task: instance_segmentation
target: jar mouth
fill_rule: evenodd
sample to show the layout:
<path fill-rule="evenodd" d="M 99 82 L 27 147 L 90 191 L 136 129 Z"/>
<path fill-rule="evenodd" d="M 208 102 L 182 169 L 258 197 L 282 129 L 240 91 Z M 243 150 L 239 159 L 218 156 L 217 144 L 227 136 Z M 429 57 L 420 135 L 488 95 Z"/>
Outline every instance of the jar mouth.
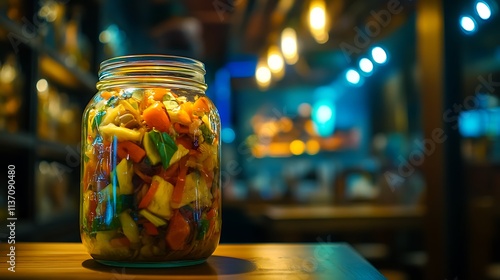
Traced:
<path fill-rule="evenodd" d="M 148 54 L 144 55 L 131 55 L 114 57 L 101 62 L 98 74 L 99 80 L 97 87 L 98 89 L 104 87 L 127 83 L 147 83 L 148 79 L 156 81 L 162 81 L 168 84 L 172 84 L 180 86 L 195 87 L 205 90 L 207 86 L 204 80 L 204 75 L 206 74 L 205 67 L 203 63 L 195 59 L 185 57 L 169 55 Z"/>

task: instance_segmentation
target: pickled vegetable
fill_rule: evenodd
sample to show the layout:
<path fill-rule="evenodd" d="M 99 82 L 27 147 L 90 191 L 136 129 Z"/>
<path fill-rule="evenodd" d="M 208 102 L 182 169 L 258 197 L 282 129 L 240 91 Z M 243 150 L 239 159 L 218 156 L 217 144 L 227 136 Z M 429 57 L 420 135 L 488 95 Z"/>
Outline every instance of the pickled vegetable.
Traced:
<path fill-rule="evenodd" d="M 82 163 L 82 221 L 81 225 L 82 239 L 89 249 L 92 256 L 97 259 L 132 262 L 163 262 L 183 260 L 195 260 L 207 258 L 217 246 L 220 235 L 220 226 L 219 137 L 218 116 L 212 102 L 202 94 L 183 91 L 178 93 L 165 88 L 144 88 L 132 90 L 122 89 L 108 90 L 96 96 L 84 115 L 84 142 L 82 149 L 85 159 Z"/>

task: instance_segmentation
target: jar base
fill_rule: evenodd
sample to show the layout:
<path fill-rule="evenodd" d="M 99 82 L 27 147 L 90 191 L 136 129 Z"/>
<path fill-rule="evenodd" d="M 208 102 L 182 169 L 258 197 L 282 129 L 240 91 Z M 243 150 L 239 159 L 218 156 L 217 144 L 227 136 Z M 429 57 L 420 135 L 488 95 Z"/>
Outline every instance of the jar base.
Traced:
<path fill-rule="evenodd" d="M 95 261 L 108 266 L 122 267 L 135 268 L 167 268 L 180 267 L 196 265 L 206 262 L 206 259 L 196 260 L 182 260 L 178 261 L 156 262 L 128 262 L 116 261 L 98 260 L 96 259 Z"/>

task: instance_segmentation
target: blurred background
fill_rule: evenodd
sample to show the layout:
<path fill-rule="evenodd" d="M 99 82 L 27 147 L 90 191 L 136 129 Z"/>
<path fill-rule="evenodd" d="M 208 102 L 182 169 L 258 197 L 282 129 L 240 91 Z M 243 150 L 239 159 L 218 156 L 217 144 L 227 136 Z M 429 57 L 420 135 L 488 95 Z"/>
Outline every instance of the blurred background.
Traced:
<path fill-rule="evenodd" d="M 207 95 L 217 104 L 222 122 L 223 243 L 278 242 L 347 242 L 390 279 L 500 279 L 499 231 L 500 167 L 500 35 L 500 17 L 497 0 L 305 0 L 187 0 L 88 0 L 54 1 L 1 0 L 0 5 L 0 144 L 2 168 L 12 163 L 16 168 L 17 241 L 79 242 L 78 222 L 80 163 L 79 145 L 81 112 L 95 92 L 99 62 L 118 55 L 149 53 L 180 55 L 199 59 L 206 64 Z M 0 219 L 6 222 L 7 210 L 6 190 L 0 194 Z M 7 178 L 0 181 L 3 190 L 7 189 Z M 5 239 L 7 231 L 2 226 L 0 237 Z"/>

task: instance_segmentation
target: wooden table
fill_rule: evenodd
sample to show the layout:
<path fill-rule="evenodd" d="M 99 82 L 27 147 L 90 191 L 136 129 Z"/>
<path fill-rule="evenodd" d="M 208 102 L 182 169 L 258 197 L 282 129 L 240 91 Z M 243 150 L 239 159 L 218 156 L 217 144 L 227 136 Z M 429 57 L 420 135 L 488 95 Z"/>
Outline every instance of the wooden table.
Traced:
<path fill-rule="evenodd" d="M 418 229 L 422 227 L 425 210 L 424 206 L 392 206 L 370 205 L 350 205 L 348 206 L 268 206 L 261 212 L 262 222 L 271 237 L 281 237 L 278 241 L 293 241 L 300 240 L 300 235 L 307 234 L 320 234 L 342 232 L 370 231 L 377 230 Z"/>
<path fill-rule="evenodd" d="M 204 264 L 188 267 L 161 269 L 141 269 L 110 267 L 95 262 L 80 243 L 24 243 L 16 244 L 16 272 L 7 271 L 6 255 L 9 244 L 3 243 L 0 246 L 1 251 L 0 260 L 0 279 L 76 279 L 95 280 L 99 279 L 114 280 L 171 279 L 324 279 L 386 279 L 348 245 L 343 243 L 283 244 L 220 245 L 212 256 Z"/>

